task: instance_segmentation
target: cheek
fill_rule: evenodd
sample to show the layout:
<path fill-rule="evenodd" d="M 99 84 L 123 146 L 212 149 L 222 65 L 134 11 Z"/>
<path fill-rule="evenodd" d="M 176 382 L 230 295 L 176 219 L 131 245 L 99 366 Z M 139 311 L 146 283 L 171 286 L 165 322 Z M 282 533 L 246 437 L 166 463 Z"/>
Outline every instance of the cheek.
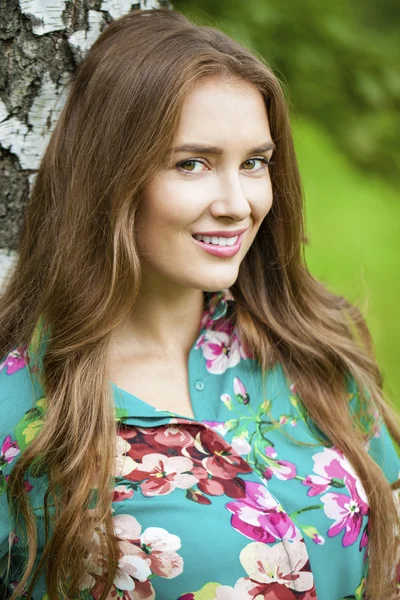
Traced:
<path fill-rule="evenodd" d="M 143 200 L 144 204 L 143 217 L 143 222 L 151 223 L 151 227 L 162 227 L 165 234 L 188 227 L 197 220 L 199 216 L 205 209 L 207 205 L 207 193 L 204 193 L 204 186 L 198 185 L 189 185 L 189 182 L 181 181 L 173 181 L 169 180 L 153 184 L 148 190 Z"/>
<path fill-rule="evenodd" d="M 137 226 L 136 231 L 138 243 L 142 248 L 150 243 L 159 245 L 161 240 L 167 240 L 190 226 L 198 217 L 201 207 L 196 199 L 200 194 L 194 194 L 185 187 L 174 182 L 153 182 L 144 195 L 137 219 Z"/>
<path fill-rule="evenodd" d="M 263 182 L 263 185 L 257 186 L 257 188 L 252 190 L 252 211 L 255 221 L 262 221 L 271 209 L 273 202 L 273 195 L 272 186 L 270 180 Z"/>

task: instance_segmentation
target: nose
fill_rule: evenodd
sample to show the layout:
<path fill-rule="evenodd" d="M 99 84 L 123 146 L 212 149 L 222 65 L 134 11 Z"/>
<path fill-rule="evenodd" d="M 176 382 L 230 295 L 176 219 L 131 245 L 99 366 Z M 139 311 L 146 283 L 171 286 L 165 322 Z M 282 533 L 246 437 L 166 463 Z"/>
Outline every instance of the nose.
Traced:
<path fill-rule="evenodd" d="M 230 217 L 236 221 L 242 221 L 246 219 L 251 212 L 251 207 L 245 191 L 244 186 L 239 173 L 235 172 L 226 172 L 218 177 L 218 191 L 216 200 L 212 204 L 212 213 L 214 217 L 218 217 L 225 216 Z"/>

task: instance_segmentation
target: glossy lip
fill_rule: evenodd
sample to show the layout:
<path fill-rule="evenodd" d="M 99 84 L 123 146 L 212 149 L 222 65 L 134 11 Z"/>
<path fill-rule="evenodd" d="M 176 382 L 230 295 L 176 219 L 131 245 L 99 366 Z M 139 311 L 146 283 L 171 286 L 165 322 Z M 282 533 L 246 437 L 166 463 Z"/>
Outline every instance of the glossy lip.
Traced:
<path fill-rule="evenodd" d="M 220 230 L 208 232 L 196 232 L 191 235 L 200 235 L 212 237 L 212 236 L 225 237 L 233 237 L 237 235 L 239 235 L 245 232 L 249 228 L 245 228 L 240 230 L 232 231 Z"/>
<path fill-rule="evenodd" d="M 239 236 L 235 244 L 231 246 L 221 246 L 209 244 L 195 239 L 192 235 L 192 238 L 195 243 L 208 253 L 218 257 L 231 257 L 238 253 L 241 247 L 242 242 L 244 234 L 245 229 Z"/>

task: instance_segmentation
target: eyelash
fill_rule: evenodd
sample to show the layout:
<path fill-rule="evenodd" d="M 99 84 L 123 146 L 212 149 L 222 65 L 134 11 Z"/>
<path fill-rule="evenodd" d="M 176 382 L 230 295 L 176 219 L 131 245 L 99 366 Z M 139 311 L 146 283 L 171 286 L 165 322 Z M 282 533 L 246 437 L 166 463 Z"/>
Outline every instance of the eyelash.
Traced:
<path fill-rule="evenodd" d="M 265 166 L 261 168 L 255 170 L 251 170 L 248 172 L 252 172 L 256 173 L 260 171 L 264 170 L 270 165 L 274 164 L 274 161 L 266 159 L 265 157 L 253 157 L 249 159 L 248 158 L 245 162 L 253 160 L 259 160 L 263 162 Z M 186 160 L 178 162 L 175 167 L 179 168 L 188 163 L 198 162 L 205 165 L 206 164 L 203 160 L 199 159 L 186 159 Z M 193 174 L 193 172 L 189 171 L 182 170 L 180 171 L 186 174 Z M 199 173 L 195 173 L 196 175 Z"/>

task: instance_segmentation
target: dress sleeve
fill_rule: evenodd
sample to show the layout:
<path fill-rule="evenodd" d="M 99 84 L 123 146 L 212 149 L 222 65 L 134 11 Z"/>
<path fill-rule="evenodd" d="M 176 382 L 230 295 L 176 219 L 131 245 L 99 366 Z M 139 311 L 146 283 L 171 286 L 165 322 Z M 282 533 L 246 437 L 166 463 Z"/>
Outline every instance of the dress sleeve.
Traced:
<path fill-rule="evenodd" d="M 16 426 L 23 418 L 26 412 L 32 408 L 33 399 L 31 379 L 27 361 L 26 347 L 19 347 L 0 360 L 0 579 L 3 573 L 4 564 L 7 557 L 9 546 L 9 541 L 12 542 L 13 535 L 12 515 L 7 498 L 7 480 L 21 452 L 20 444 L 16 441 Z"/>
<path fill-rule="evenodd" d="M 381 469 L 390 484 L 396 482 L 400 476 L 400 448 L 397 447 L 388 430 L 381 416 L 377 411 L 373 420 L 361 419 L 362 423 L 365 428 L 366 438 L 365 447 L 368 452 Z M 350 406 L 350 411 L 352 415 L 360 409 L 360 399 L 357 386 L 354 379 L 350 379 L 348 387 Z"/>
<path fill-rule="evenodd" d="M 396 482 L 400 477 L 400 460 L 399 451 L 391 437 L 384 422 L 380 422 L 376 428 L 373 437 L 371 438 L 367 447 L 369 453 L 382 470 L 390 484 Z M 400 489 L 396 491 L 399 493 Z"/>

